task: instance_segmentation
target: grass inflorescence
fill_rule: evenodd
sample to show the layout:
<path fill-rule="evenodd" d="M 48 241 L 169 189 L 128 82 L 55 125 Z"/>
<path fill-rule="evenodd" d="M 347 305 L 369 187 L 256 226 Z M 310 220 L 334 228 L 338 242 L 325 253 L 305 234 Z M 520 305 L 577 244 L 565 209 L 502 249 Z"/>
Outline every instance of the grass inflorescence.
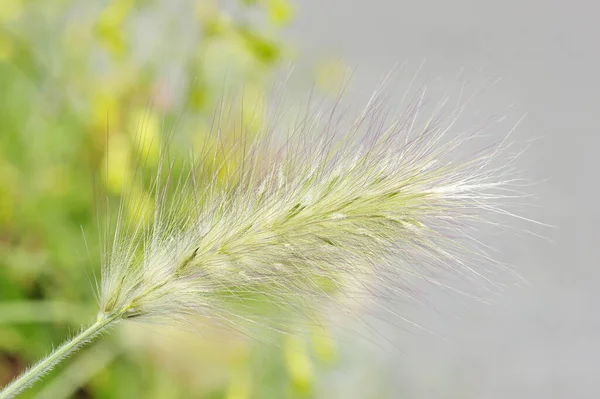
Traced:
<path fill-rule="evenodd" d="M 100 308 L 97 322 L 102 328 L 127 319 L 166 322 L 184 320 L 194 314 L 229 323 L 258 322 L 276 327 L 275 320 L 257 316 L 262 302 L 308 314 L 327 301 L 387 293 L 410 295 L 408 281 L 416 276 L 435 282 L 436 273 L 449 271 L 464 278 L 490 282 L 484 270 L 469 265 L 464 255 L 487 259 L 477 239 L 468 234 L 469 227 L 495 214 L 511 214 L 501 206 L 506 200 L 520 196 L 512 162 L 519 154 L 507 155 L 509 132 L 495 145 L 473 151 L 472 147 L 482 129 L 460 132 L 454 131 L 465 104 L 449 106 L 450 97 L 440 101 L 429 115 L 422 112 L 423 96 L 418 96 L 399 117 L 393 118 L 386 97 L 376 94 L 359 114 L 349 121 L 339 102 L 327 110 L 320 106 L 310 109 L 288 124 L 278 108 L 253 138 L 241 136 L 227 147 L 219 132 L 224 112 L 217 113 L 213 143 L 188 159 L 186 173 L 172 174 L 183 162 L 170 154 L 169 145 L 162 149 L 156 176 L 152 177 L 153 203 L 149 225 L 141 222 L 131 227 L 124 222 L 126 199 L 119 210 L 112 238 L 106 240 L 98 296 Z M 8 387 L 1 399 L 19 391 Z M 141 203 L 127 209 L 146 209 Z M 216 182 L 226 176 L 223 185 Z M 29 384 L 33 376 L 24 377 Z M 19 390 L 26 386 L 22 379 Z"/>
<path fill-rule="evenodd" d="M 486 277 L 463 261 L 462 255 L 479 250 L 464 232 L 469 224 L 482 221 L 486 213 L 507 212 L 498 207 L 501 201 L 515 196 L 516 176 L 511 176 L 513 158 L 498 166 L 496 159 L 507 145 L 505 137 L 496 145 L 465 158 L 455 156 L 481 133 L 477 130 L 457 135 L 451 129 L 463 111 L 460 106 L 447 111 L 444 101 L 429 118 L 420 118 L 420 97 L 398 119 L 390 119 L 384 100 L 375 95 L 357 118 L 345 124 L 337 103 L 330 111 L 308 111 L 290 125 L 265 125 L 255 139 L 240 138 L 223 157 L 216 156 L 223 148 L 206 148 L 191 165 L 189 172 L 174 182 L 170 180 L 173 163 L 163 156 L 160 168 L 165 179 L 155 181 L 156 203 L 151 229 L 140 228 L 128 233 L 118 223 L 115 236 L 104 263 L 100 293 L 101 315 L 119 314 L 123 318 L 184 318 L 191 313 L 234 322 L 248 317 L 262 300 L 280 306 L 298 305 L 298 310 L 338 295 L 347 296 L 373 281 L 400 288 L 410 273 L 428 275 L 433 268 L 449 269 L 466 276 Z M 228 178 L 223 186 L 214 183 L 231 165 L 230 158 L 237 158 L 235 171 L 226 171 Z M 399 267 L 399 263 L 411 265 L 412 270 Z M 240 311 L 244 306 L 250 314 Z"/>

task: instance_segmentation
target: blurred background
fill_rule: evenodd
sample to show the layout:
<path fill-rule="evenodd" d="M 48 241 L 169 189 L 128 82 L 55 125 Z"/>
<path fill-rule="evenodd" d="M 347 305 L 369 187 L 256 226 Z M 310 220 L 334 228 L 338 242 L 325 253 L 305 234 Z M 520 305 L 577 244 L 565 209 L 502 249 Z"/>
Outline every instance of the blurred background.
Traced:
<path fill-rule="evenodd" d="M 0 385 L 5 383 L 96 314 L 90 273 L 99 268 L 96 190 L 101 190 L 118 202 L 123 180 L 139 154 L 146 154 L 151 168 L 166 126 L 176 126 L 180 146 L 203 146 L 210 139 L 210 117 L 223 95 L 223 84 L 240 99 L 240 112 L 263 106 L 281 65 L 294 64 L 305 84 L 327 93 L 352 71 L 348 100 L 364 103 L 380 79 L 400 62 L 412 65 L 397 80 L 400 93 L 416 73 L 432 81 L 462 79 L 477 85 L 503 78 L 475 108 L 494 113 L 510 105 L 515 113 L 527 115 L 514 134 L 516 142 L 534 142 L 521 161 L 535 196 L 526 216 L 558 227 L 535 229 L 536 234 L 489 236 L 500 260 L 515 267 L 528 284 L 510 285 L 494 303 L 485 306 L 419 286 L 436 306 L 402 309 L 403 314 L 432 332 L 407 327 L 374 318 L 366 322 L 383 334 L 366 338 L 360 325 L 337 341 L 335 332 L 323 328 L 299 336 L 274 335 L 251 341 L 229 331 L 215 330 L 200 335 L 173 331 L 151 331 L 137 326 L 121 327 L 67 361 L 22 397 L 43 398 L 474 398 L 600 398 L 596 372 L 600 367 L 599 261 L 597 187 L 600 105 L 597 6 L 583 0 L 568 2 L 535 0 L 494 2 L 468 0 L 405 2 L 390 0 L 252 0 L 222 1 L 114 0 L 101 2 L 0 0 Z M 246 126 L 229 129 L 228 134 L 254 134 L 262 121 L 248 117 Z M 151 205 L 151 194 L 134 185 L 130 194 Z M 144 140 L 135 135 L 144 119 Z"/>

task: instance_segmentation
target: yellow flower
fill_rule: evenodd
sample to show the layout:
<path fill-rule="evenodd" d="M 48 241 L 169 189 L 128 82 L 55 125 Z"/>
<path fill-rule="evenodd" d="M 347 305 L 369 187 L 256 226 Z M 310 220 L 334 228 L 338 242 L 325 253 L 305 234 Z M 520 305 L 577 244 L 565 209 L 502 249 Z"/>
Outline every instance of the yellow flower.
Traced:
<path fill-rule="evenodd" d="M 143 161 L 151 165 L 156 165 L 159 159 L 161 138 L 160 133 L 162 125 L 161 117 L 155 112 L 144 108 L 136 110 L 130 114 L 129 118 L 127 131 L 135 150 Z"/>
<path fill-rule="evenodd" d="M 299 336 L 293 335 L 285 335 L 283 344 L 285 360 L 287 369 L 295 390 L 301 393 L 306 393 L 310 392 L 313 378 L 311 362 L 307 352 L 307 348 L 305 343 Z"/>
<path fill-rule="evenodd" d="M 126 181 L 128 177 L 130 169 L 130 165 L 131 151 L 129 141 L 121 134 L 112 134 L 109 138 L 105 157 L 102 163 L 102 176 L 104 179 L 104 184 L 110 194 L 117 195 L 121 194 L 126 185 Z"/>
<path fill-rule="evenodd" d="M 288 0 L 266 0 L 266 6 L 269 19 L 273 24 L 277 26 L 281 26 L 285 25 L 292 19 L 294 14 L 294 10 L 291 4 Z"/>
<path fill-rule="evenodd" d="M 19 18 L 22 12 L 23 5 L 21 0 L 2 0 L 0 3 L 0 22 L 6 22 L 13 21 Z"/>

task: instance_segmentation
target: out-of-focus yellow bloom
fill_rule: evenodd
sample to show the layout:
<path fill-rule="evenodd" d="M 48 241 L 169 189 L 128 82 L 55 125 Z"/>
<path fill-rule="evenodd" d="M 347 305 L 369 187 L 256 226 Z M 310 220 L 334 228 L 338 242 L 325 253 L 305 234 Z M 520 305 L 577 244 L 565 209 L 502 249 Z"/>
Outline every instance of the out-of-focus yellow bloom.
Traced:
<path fill-rule="evenodd" d="M 243 40 L 244 44 L 259 64 L 264 66 L 273 64 L 275 62 L 281 57 L 281 50 L 278 44 L 270 38 L 259 33 L 243 29 L 241 29 L 239 33 L 240 40 Z"/>
<path fill-rule="evenodd" d="M 161 130 L 161 119 L 159 115 L 152 110 L 146 109 L 138 109 L 133 112 L 129 116 L 127 132 L 136 151 L 141 160 L 149 165 L 156 165 L 159 159 L 161 138 L 160 134 Z"/>
<path fill-rule="evenodd" d="M 109 193 L 116 195 L 121 194 L 126 185 L 126 181 L 130 175 L 130 168 L 131 150 L 129 140 L 121 134 L 111 134 L 108 140 L 108 147 L 106 150 L 105 157 L 102 163 L 102 176 L 104 179 L 104 183 Z"/>
<path fill-rule="evenodd" d="M 197 8 L 196 16 L 198 17 L 203 24 L 203 30 L 204 36 L 208 39 L 229 34 L 234 32 L 235 28 L 231 17 L 225 12 L 217 9 L 212 9 L 207 7 L 205 8 Z"/>
<path fill-rule="evenodd" d="M 11 39 L 0 30 L 0 61 L 7 61 L 11 59 L 13 55 L 14 51 L 14 46 Z"/>
<path fill-rule="evenodd" d="M 251 397 L 252 390 L 251 387 L 251 376 L 249 371 L 245 368 L 242 370 L 237 370 L 233 376 L 226 395 L 226 399 L 247 399 Z"/>
<path fill-rule="evenodd" d="M 119 57 L 124 55 L 126 50 L 126 41 L 123 29 L 124 23 L 128 15 L 134 7 L 134 0 L 112 0 L 104 10 L 95 27 L 98 37 L 102 43 L 114 57 Z"/>
<path fill-rule="evenodd" d="M 294 10 L 291 4 L 288 0 L 266 0 L 266 7 L 269 19 L 274 25 L 281 26 L 285 25 L 292 19 L 294 14 Z"/>
<path fill-rule="evenodd" d="M 311 391 L 313 376 L 311 363 L 306 345 L 303 339 L 295 335 L 285 335 L 283 342 L 283 348 L 286 366 L 294 389 L 297 393 L 305 394 Z"/>
<path fill-rule="evenodd" d="M 250 49 L 242 39 L 237 36 L 232 37 L 223 37 L 215 38 L 206 44 L 202 58 L 202 71 L 206 82 L 210 82 L 213 86 L 212 88 L 214 92 L 218 92 L 222 90 L 224 83 L 230 84 L 243 81 L 261 68 Z"/>
<path fill-rule="evenodd" d="M 318 359 L 324 362 L 331 363 L 335 360 L 336 351 L 335 350 L 335 344 L 333 339 L 329 331 L 325 328 L 318 325 L 316 325 L 311 328 L 311 333 L 312 345 L 314 349 L 316 355 Z"/>
<path fill-rule="evenodd" d="M 102 140 L 104 140 L 106 136 L 107 128 L 112 131 L 119 128 L 121 125 L 121 111 L 117 92 L 104 89 L 94 93 L 91 108 L 91 126 L 94 131 L 102 135 Z"/>
<path fill-rule="evenodd" d="M 0 22 L 7 22 L 16 20 L 21 14 L 23 6 L 22 0 L 2 0 L 0 3 Z"/>
<path fill-rule="evenodd" d="M 123 200 L 125 204 L 125 213 L 128 223 L 133 226 L 142 225 L 148 225 L 152 219 L 155 205 L 154 201 L 148 193 L 144 191 L 142 187 L 137 183 L 133 183 L 128 189 Z"/>
<path fill-rule="evenodd" d="M 240 345 L 231 360 L 230 366 L 231 368 L 231 377 L 228 389 L 227 388 L 226 399 L 247 399 L 251 397 L 252 389 L 252 378 L 251 373 L 248 367 L 250 359 L 250 353 L 248 345 Z"/>

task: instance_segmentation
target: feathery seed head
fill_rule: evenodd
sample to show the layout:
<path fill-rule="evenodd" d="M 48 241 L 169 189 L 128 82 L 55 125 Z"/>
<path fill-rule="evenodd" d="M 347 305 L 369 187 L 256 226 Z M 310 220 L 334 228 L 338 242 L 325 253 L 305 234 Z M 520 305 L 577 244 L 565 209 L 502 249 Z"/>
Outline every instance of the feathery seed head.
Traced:
<path fill-rule="evenodd" d="M 156 205 L 151 228 L 144 230 L 142 226 L 129 232 L 117 223 L 114 241 L 106 255 L 102 275 L 100 316 L 118 313 L 123 318 L 179 318 L 199 313 L 219 320 L 245 319 L 242 309 L 251 310 L 260 302 L 268 301 L 281 306 L 301 303 L 308 306 L 338 293 L 343 296 L 358 295 L 354 290 L 376 280 L 385 287 L 402 286 L 410 275 L 433 278 L 436 269 L 453 268 L 457 274 L 475 276 L 479 273 L 460 259 L 462 254 L 475 248 L 464 239 L 463 228 L 482 218 L 481 212 L 501 212 L 500 201 L 515 195 L 509 190 L 512 159 L 499 167 L 493 167 L 493 161 L 507 145 L 504 141 L 496 147 L 463 160 L 454 155 L 478 133 L 465 133 L 446 138 L 460 114 L 460 109 L 445 114 L 439 110 L 427 120 L 421 122 L 419 103 L 413 104 L 398 119 L 389 121 L 386 107 L 374 97 L 363 112 L 346 127 L 340 120 L 340 111 L 308 113 L 289 129 L 280 132 L 288 139 L 277 147 L 276 126 L 265 124 L 260 134 L 248 143 L 241 138 L 226 156 L 239 159 L 240 166 L 223 185 L 216 184 L 217 177 L 230 162 L 217 162 L 218 148 L 207 148 L 197 159 L 212 161 L 212 167 L 205 169 L 197 162 L 175 182 L 170 174 L 173 162 L 162 155 L 159 176 L 155 179 Z"/>

